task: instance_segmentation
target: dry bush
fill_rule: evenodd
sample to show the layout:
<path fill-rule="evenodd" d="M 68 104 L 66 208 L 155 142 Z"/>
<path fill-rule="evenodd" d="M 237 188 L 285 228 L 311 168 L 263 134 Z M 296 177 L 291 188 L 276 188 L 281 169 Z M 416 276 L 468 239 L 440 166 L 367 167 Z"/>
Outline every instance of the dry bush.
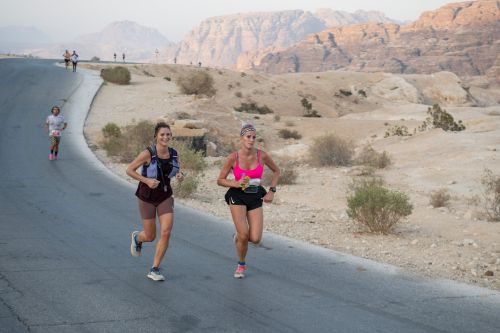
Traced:
<path fill-rule="evenodd" d="M 302 135 L 295 130 L 281 129 L 278 133 L 279 137 L 283 138 L 284 139 L 291 139 L 289 138 L 296 139 L 301 139 L 302 137 Z"/>
<path fill-rule="evenodd" d="M 279 122 L 281 119 L 280 115 L 276 114 L 275 114 L 273 118 L 275 122 Z"/>
<path fill-rule="evenodd" d="M 441 188 L 431 193 L 430 199 L 429 203 L 435 208 L 444 207 L 448 206 L 451 198 L 451 196 L 446 188 Z"/>
<path fill-rule="evenodd" d="M 106 138 L 113 137 L 119 137 L 123 134 L 122 133 L 120 128 L 116 123 L 110 122 L 106 124 L 102 129 L 103 136 Z"/>
<path fill-rule="evenodd" d="M 352 142 L 340 138 L 333 134 L 328 134 L 323 136 L 322 136 L 315 139 L 309 151 L 311 163 L 316 166 L 346 166 L 351 164 L 354 151 L 354 146 Z"/>
<path fill-rule="evenodd" d="M 483 189 L 484 209 L 489 221 L 494 222 L 500 222 L 500 176 L 494 174 L 490 169 L 485 169 L 481 181 L 482 186 L 483 184 Z"/>
<path fill-rule="evenodd" d="M 292 121 L 289 120 L 285 122 L 285 126 L 290 127 L 296 126 L 294 125 L 296 124 Z"/>
<path fill-rule="evenodd" d="M 131 162 L 137 155 L 153 142 L 154 130 L 154 124 L 149 121 L 141 121 L 136 124 L 128 125 L 124 127 L 120 136 L 110 136 L 104 139 L 103 147 L 109 156 L 117 157 L 120 162 L 127 163 Z"/>
<path fill-rule="evenodd" d="M 197 178 L 193 173 L 193 175 L 189 174 L 185 174 L 184 180 L 181 182 L 177 181 L 173 182 L 172 187 L 173 192 L 175 196 L 176 197 L 183 198 L 187 198 L 192 196 L 196 191 L 199 184 L 199 182 Z"/>
<path fill-rule="evenodd" d="M 275 112 L 266 105 L 260 106 L 256 103 L 257 102 L 251 101 L 247 102 L 242 102 L 240 106 L 238 107 L 234 107 L 234 110 L 238 112 L 243 112 L 257 114 L 264 114 L 273 113 Z"/>
<path fill-rule="evenodd" d="M 457 124 L 454 119 L 453 116 L 443 109 L 437 104 L 435 104 L 431 107 L 433 108 L 429 107 L 427 113 L 428 117 L 418 128 L 419 131 L 424 131 L 428 129 L 436 128 L 440 128 L 446 131 L 462 131 L 466 129 L 465 125 L 463 123 L 460 119 Z"/>
<path fill-rule="evenodd" d="M 385 168 L 391 164 L 391 160 L 389 154 L 385 151 L 380 153 L 373 149 L 372 145 L 367 145 L 361 151 L 356 159 L 356 162 L 361 165 L 369 166 L 381 169 Z"/>
<path fill-rule="evenodd" d="M 184 111 L 179 111 L 175 113 L 175 115 L 176 119 L 180 120 L 191 119 L 191 118 L 190 114 Z"/>
<path fill-rule="evenodd" d="M 392 136 L 411 136 L 412 134 L 408 132 L 408 127 L 404 125 L 395 125 L 385 131 L 384 138 L 386 138 Z"/>
<path fill-rule="evenodd" d="M 103 68 L 101 71 L 101 76 L 105 81 L 117 84 L 125 85 L 130 83 L 131 77 L 130 71 L 126 67 L 120 66 L 115 66 L 117 67 L 107 68 Z"/>
<path fill-rule="evenodd" d="M 191 148 L 192 144 L 189 142 L 177 140 L 174 139 L 171 144 L 172 147 L 178 151 L 179 157 L 182 169 L 186 169 L 195 172 L 200 172 L 204 170 L 207 165 L 204 159 L 203 155 L 201 151 L 197 151 Z"/>
<path fill-rule="evenodd" d="M 276 165 L 279 167 L 280 171 L 279 185 L 290 185 L 295 184 L 298 176 L 298 174 L 295 169 L 295 165 L 293 160 L 286 158 L 282 158 L 275 161 Z M 272 172 L 266 166 L 262 181 L 263 186 L 270 186 L 272 178 Z"/>
<path fill-rule="evenodd" d="M 216 95 L 216 90 L 214 87 L 214 81 L 211 75 L 207 72 L 198 70 L 194 70 L 187 74 L 186 76 L 180 77 L 176 80 L 176 83 L 180 89 L 183 94 L 192 95 L 205 95 L 209 97 Z"/>
<path fill-rule="evenodd" d="M 404 193 L 390 190 L 385 188 L 382 180 L 375 178 L 366 178 L 359 181 L 353 182 L 349 189 L 350 193 L 347 199 L 347 212 L 348 216 L 371 232 L 384 234 L 388 234 L 395 225 L 405 217 L 411 214 L 413 207 L 409 201 L 409 197 Z"/>
<path fill-rule="evenodd" d="M 238 98 L 242 98 L 243 96 L 242 92 L 238 91 L 236 93 L 235 91 L 235 96 Z"/>

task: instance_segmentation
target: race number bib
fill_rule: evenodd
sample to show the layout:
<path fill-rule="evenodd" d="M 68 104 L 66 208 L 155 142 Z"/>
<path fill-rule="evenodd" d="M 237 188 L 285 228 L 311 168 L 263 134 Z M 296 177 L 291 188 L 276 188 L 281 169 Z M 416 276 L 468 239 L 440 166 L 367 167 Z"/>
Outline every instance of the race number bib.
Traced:
<path fill-rule="evenodd" d="M 62 133 L 60 132 L 62 131 L 56 130 L 52 130 L 50 134 L 51 136 L 60 137 Z"/>

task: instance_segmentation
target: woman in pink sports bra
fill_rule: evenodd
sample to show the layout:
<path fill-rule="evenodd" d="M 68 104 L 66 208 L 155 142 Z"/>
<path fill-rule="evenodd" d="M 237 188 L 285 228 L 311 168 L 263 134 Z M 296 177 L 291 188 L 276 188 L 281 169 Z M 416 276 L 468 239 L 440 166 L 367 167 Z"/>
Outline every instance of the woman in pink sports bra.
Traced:
<path fill-rule="evenodd" d="M 242 127 L 240 134 L 240 141 L 241 145 L 239 150 L 229 155 L 218 177 L 217 185 L 229 188 L 225 195 L 225 200 L 229 206 L 236 231 L 234 238 L 239 261 L 233 277 L 242 279 L 245 275 L 246 265 L 245 259 L 248 249 L 248 241 L 257 245 L 261 242 L 263 227 L 263 212 L 262 203 L 272 203 L 280 174 L 280 170 L 269 155 L 265 152 L 255 148 L 256 130 L 252 124 L 247 124 Z M 263 164 L 267 166 L 273 173 L 269 193 L 260 185 L 264 169 Z M 233 169 L 234 180 L 226 178 Z"/>

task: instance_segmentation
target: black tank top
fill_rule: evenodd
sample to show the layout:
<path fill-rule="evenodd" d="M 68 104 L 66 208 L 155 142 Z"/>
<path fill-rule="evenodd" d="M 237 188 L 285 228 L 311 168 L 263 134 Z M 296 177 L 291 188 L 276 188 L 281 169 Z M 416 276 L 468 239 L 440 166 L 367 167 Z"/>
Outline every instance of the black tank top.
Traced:
<path fill-rule="evenodd" d="M 170 178 L 168 176 L 172 168 L 171 157 L 168 159 L 162 159 L 157 157 L 158 162 L 161 169 L 157 174 L 157 178 L 160 182 L 157 188 L 153 189 L 149 188 L 149 186 L 143 182 L 139 182 L 138 187 L 135 194 L 140 199 L 146 202 L 156 205 L 167 199 L 172 196 L 173 193 L 170 182 Z"/>

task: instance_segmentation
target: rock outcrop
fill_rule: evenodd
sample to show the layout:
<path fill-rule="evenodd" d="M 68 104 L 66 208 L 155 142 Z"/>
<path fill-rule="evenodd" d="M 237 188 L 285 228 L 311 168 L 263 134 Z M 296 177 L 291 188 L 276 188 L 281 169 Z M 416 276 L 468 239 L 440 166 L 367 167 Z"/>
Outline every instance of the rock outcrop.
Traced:
<path fill-rule="evenodd" d="M 328 27 L 372 21 L 381 22 L 387 22 L 392 21 L 379 12 L 365 11 L 359 11 L 352 13 L 324 9 L 314 13 L 298 10 L 239 14 L 215 17 L 205 20 L 196 28 L 191 31 L 178 46 L 171 48 L 167 57 L 167 62 L 171 62 L 175 59 L 177 63 L 190 64 L 201 64 L 209 66 L 235 67 L 239 69 L 246 69 L 254 66 L 262 56 L 268 53 L 284 49 L 298 42 L 310 34 L 324 30 Z"/>
<path fill-rule="evenodd" d="M 285 50 L 268 54 L 259 63 L 255 68 L 269 73 L 304 72 L 324 71 L 334 69 L 343 69 L 372 72 L 379 71 L 410 74 L 417 73 L 432 73 L 442 71 L 450 71 L 460 76 L 488 75 L 494 78 L 498 73 L 498 68 L 500 49 L 500 1 L 484 0 L 449 4 L 435 11 L 423 13 L 416 22 L 405 25 L 386 23 L 373 23 L 331 28 L 309 36 L 301 42 Z"/>

